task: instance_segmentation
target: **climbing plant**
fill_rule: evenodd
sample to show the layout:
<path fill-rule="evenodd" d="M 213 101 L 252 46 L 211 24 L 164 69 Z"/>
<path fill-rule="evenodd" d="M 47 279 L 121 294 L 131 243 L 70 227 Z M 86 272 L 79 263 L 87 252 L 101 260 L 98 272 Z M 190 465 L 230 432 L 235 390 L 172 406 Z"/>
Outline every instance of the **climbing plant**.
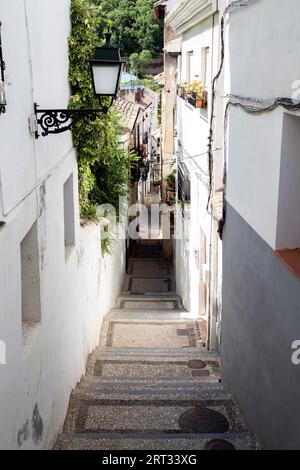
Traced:
<path fill-rule="evenodd" d="M 81 218 L 97 220 L 97 207 L 101 204 L 111 204 L 115 207 L 118 215 L 118 204 L 119 196 L 124 196 L 128 193 L 130 169 L 133 157 L 120 147 L 119 137 L 120 119 L 113 106 L 107 114 L 100 117 L 93 121 L 84 119 L 76 123 L 73 128 L 73 142 L 76 147 L 78 156 L 79 191 Z M 69 80 L 73 94 L 70 99 L 70 108 L 97 108 L 98 102 L 94 95 L 88 59 L 92 57 L 96 47 L 102 45 L 97 33 L 99 23 L 101 19 L 101 5 L 95 5 L 92 0 L 71 0 L 71 19 L 72 31 L 69 40 Z M 102 247 L 105 252 L 109 252 L 107 240 Z"/>

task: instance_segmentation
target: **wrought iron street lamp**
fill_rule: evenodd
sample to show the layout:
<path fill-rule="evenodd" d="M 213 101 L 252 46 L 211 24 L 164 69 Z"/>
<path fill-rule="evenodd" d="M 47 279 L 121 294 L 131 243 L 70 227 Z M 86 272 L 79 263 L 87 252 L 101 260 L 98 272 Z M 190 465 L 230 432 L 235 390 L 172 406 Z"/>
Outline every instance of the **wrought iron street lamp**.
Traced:
<path fill-rule="evenodd" d="M 5 113 L 6 111 L 6 105 L 7 105 L 6 101 L 5 90 L 5 74 L 4 76 L 5 68 L 5 63 L 3 59 L 2 47 L 1 30 L 2 24 L 0 20 L 0 69 L 0 114 Z"/>
<path fill-rule="evenodd" d="M 107 113 L 118 93 L 123 62 L 122 62 L 119 49 L 111 46 L 110 42 L 111 38 L 111 32 L 106 32 L 106 43 L 104 47 L 96 49 L 94 57 L 89 60 L 91 70 L 94 92 L 99 101 L 99 108 L 85 109 L 40 109 L 37 104 L 33 105 L 37 124 L 42 130 L 42 136 L 46 136 L 50 134 L 59 134 L 71 129 L 76 122 L 85 117 L 95 121 L 99 115 Z M 40 136 L 37 130 L 36 139 Z"/>
<path fill-rule="evenodd" d="M 120 56 L 120 50 L 111 46 L 110 43 L 111 37 L 111 33 L 105 33 L 106 39 L 106 43 L 105 47 L 97 48 L 94 57 L 89 61 L 90 63 L 92 75 L 94 91 L 95 95 L 101 99 L 103 96 L 115 98 L 117 94 L 120 81 L 121 72 L 123 63 Z"/>

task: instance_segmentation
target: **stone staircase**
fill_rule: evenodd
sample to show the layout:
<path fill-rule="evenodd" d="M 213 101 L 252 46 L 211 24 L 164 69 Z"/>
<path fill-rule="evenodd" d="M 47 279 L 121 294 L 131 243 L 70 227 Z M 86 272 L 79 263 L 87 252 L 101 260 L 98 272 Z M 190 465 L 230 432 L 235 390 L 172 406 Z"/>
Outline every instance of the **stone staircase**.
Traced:
<path fill-rule="evenodd" d="M 202 345 L 197 322 L 183 309 L 180 298 L 176 295 L 171 261 L 164 258 L 160 241 L 140 240 L 135 250 L 134 257 L 130 260 L 123 293 L 117 300 L 115 308 L 106 317 L 103 324 L 99 346 L 89 358 L 86 375 L 72 394 L 63 432 L 58 437 L 53 449 L 112 450 L 202 450 L 212 440 L 212 446 L 233 446 L 237 449 L 258 449 L 255 438 L 248 432 L 238 409 L 231 396 L 225 392 L 220 382 L 220 355 L 208 352 Z"/>

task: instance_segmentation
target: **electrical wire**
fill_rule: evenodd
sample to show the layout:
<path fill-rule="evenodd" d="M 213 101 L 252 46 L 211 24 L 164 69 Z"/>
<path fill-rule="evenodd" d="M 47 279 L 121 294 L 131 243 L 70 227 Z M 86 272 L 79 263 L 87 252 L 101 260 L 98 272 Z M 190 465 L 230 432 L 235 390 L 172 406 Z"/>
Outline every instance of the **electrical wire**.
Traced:
<path fill-rule="evenodd" d="M 225 54 L 225 41 L 224 37 L 225 33 L 225 18 L 230 12 L 236 8 L 248 6 L 249 3 L 256 0 L 235 0 L 226 7 L 222 16 L 221 21 L 220 27 L 221 31 L 221 54 L 220 65 L 217 73 L 213 79 L 212 84 L 211 112 L 210 121 L 210 125 L 208 141 L 208 162 L 209 184 L 209 194 L 207 204 L 207 211 L 211 217 L 215 220 L 219 222 L 219 220 L 213 213 L 211 209 L 211 202 L 213 191 L 213 148 L 214 132 L 215 112 L 216 90 L 217 81 L 218 81 L 221 75 L 224 66 Z M 222 236 L 221 231 L 222 227 L 220 227 L 220 236 Z"/>
<path fill-rule="evenodd" d="M 234 106 L 239 107 L 247 113 L 256 115 L 260 115 L 266 112 L 271 112 L 278 107 L 282 107 L 287 110 L 296 112 L 300 110 L 300 102 L 290 98 L 280 97 L 274 99 L 266 100 L 262 100 L 244 97 L 239 96 L 235 95 L 226 95 L 229 99 L 228 104 Z"/>
<path fill-rule="evenodd" d="M 245 112 L 252 115 L 259 116 L 264 113 L 271 112 L 280 107 L 292 112 L 300 112 L 300 102 L 286 97 L 279 97 L 272 99 L 258 99 L 230 94 L 222 96 L 217 92 L 216 87 L 217 82 L 223 70 L 225 57 L 225 42 L 224 38 L 225 26 L 225 18 L 234 8 L 241 7 L 246 7 L 251 2 L 262 0 L 238 0 L 231 3 L 224 11 L 221 21 L 221 59 L 219 69 L 212 83 L 212 105 L 210 122 L 209 141 L 208 147 L 209 171 L 209 194 L 207 206 L 207 211 L 219 224 L 219 233 L 221 240 L 223 230 L 226 220 L 226 194 L 227 172 L 227 136 L 226 132 L 228 121 L 229 110 L 231 106 L 240 108 Z M 222 98 L 228 98 L 225 110 L 224 117 L 224 158 L 223 181 L 224 186 L 223 193 L 223 215 L 221 221 L 216 218 L 210 209 L 211 200 L 213 192 L 213 148 L 212 150 L 213 141 L 215 114 L 214 115 L 215 105 L 215 101 L 217 94 Z"/>
<path fill-rule="evenodd" d="M 221 234 L 226 221 L 226 200 L 227 178 L 227 170 L 228 166 L 227 157 L 227 132 L 229 111 L 230 107 L 237 107 L 249 114 L 256 116 L 262 115 L 264 113 L 271 112 L 280 107 L 282 107 L 287 110 L 295 112 L 300 111 L 300 101 L 296 101 L 289 98 L 279 98 L 266 100 L 243 97 L 235 95 L 226 95 L 229 99 L 226 106 L 224 116 L 224 156 L 223 179 L 223 195 L 224 199 L 223 204 L 223 212 L 222 219 L 219 223 L 220 225 L 219 229 Z"/>
<path fill-rule="evenodd" d="M 208 151 L 205 151 L 205 152 L 198 154 L 192 156 L 185 152 L 187 156 L 179 160 L 182 161 L 183 161 L 191 159 L 193 160 L 200 157 L 206 156 L 208 155 Z M 175 158 L 171 158 L 173 159 L 165 159 L 164 158 L 163 163 L 175 163 Z M 223 151 L 223 148 L 216 148 L 212 150 L 213 153 L 221 151 Z"/>

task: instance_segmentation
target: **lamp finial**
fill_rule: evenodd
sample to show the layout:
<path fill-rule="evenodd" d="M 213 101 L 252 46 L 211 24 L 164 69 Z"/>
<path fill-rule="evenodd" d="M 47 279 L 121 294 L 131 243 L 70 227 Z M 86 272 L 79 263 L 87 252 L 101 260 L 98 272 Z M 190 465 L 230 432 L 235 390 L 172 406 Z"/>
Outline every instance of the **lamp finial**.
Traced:
<path fill-rule="evenodd" d="M 112 34 L 109 26 L 108 29 L 106 33 L 105 34 L 106 41 L 105 46 L 106 47 L 111 47 L 111 38 Z"/>

